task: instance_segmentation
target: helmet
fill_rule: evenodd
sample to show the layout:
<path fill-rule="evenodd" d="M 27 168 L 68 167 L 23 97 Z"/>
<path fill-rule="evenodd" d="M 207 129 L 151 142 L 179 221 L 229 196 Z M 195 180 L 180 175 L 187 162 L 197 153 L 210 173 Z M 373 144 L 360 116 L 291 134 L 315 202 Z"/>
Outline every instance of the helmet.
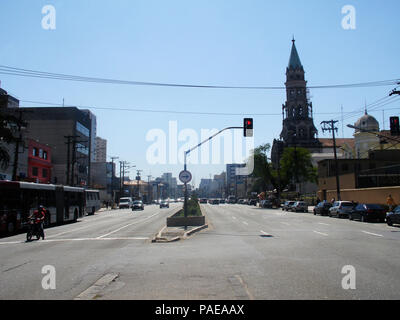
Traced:
<path fill-rule="evenodd" d="M 43 209 L 45 207 L 43 205 L 39 205 L 39 209 Z"/>

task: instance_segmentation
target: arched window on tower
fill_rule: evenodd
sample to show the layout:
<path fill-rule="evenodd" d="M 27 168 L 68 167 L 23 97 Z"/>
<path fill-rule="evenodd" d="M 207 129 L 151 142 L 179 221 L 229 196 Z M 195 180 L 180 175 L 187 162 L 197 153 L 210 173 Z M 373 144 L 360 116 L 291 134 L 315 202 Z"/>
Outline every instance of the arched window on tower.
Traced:
<path fill-rule="evenodd" d="M 300 128 L 299 129 L 299 138 L 302 139 L 306 138 L 306 130 L 302 127 Z"/>

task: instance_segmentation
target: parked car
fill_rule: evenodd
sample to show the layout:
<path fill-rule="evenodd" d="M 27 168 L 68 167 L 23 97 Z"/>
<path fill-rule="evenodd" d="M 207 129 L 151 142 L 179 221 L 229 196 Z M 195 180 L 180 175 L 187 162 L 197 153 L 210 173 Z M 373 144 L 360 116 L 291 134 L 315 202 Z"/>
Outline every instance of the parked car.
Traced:
<path fill-rule="evenodd" d="M 215 205 L 219 205 L 219 200 L 217 199 L 210 199 L 209 202 L 210 204 Z"/>
<path fill-rule="evenodd" d="M 160 208 L 169 208 L 169 202 L 165 200 L 162 200 L 160 203 Z"/>
<path fill-rule="evenodd" d="M 144 206 L 143 202 L 139 200 L 134 200 L 136 201 L 133 201 L 132 207 L 132 211 L 137 210 L 144 210 Z"/>
<path fill-rule="evenodd" d="M 239 204 L 245 204 L 245 199 L 240 199 L 236 202 Z"/>
<path fill-rule="evenodd" d="M 289 211 L 289 208 L 296 203 L 294 202 L 296 201 L 286 201 L 283 205 L 282 210 L 287 211 Z"/>
<path fill-rule="evenodd" d="M 133 201 L 131 197 L 122 197 L 121 199 L 120 197 L 119 203 L 119 207 L 120 209 L 124 208 L 128 208 L 128 209 L 132 207 Z"/>
<path fill-rule="evenodd" d="M 261 200 L 260 203 L 260 207 L 263 208 L 271 208 L 273 207 L 273 203 L 269 200 Z"/>
<path fill-rule="evenodd" d="M 393 211 L 389 212 L 387 212 L 386 217 L 386 221 L 389 226 L 391 226 L 394 224 L 400 224 L 400 206 L 397 206 Z"/>
<path fill-rule="evenodd" d="M 329 210 L 332 206 L 332 204 L 326 201 L 323 201 L 319 203 L 314 207 L 313 211 L 314 215 L 320 214 L 321 215 L 327 215 L 329 214 Z"/>
<path fill-rule="evenodd" d="M 201 203 L 205 204 L 204 203 L 206 204 L 207 203 L 207 199 L 205 198 L 201 198 L 199 201 L 199 203 L 203 204 Z"/>
<path fill-rule="evenodd" d="M 329 210 L 329 211 L 328 215 L 331 217 L 337 216 L 338 217 L 348 217 L 349 212 L 352 211 L 355 206 L 355 203 L 348 201 L 335 201 L 332 206 Z"/>
<path fill-rule="evenodd" d="M 227 203 L 231 204 L 235 204 L 237 201 L 236 197 L 231 195 L 232 196 L 228 196 L 227 201 Z"/>
<path fill-rule="evenodd" d="M 350 220 L 358 219 L 362 222 L 366 222 L 372 220 L 377 220 L 380 222 L 384 222 L 385 220 L 386 215 L 386 211 L 384 207 L 382 205 L 378 204 L 367 204 L 361 203 L 363 204 L 359 204 L 350 211 L 348 215 Z"/>
<path fill-rule="evenodd" d="M 293 205 L 289 207 L 289 210 L 295 212 L 308 212 L 308 204 L 306 202 L 302 201 L 298 201 L 293 204 Z"/>
<path fill-rule="evenodd" d="M 258 201 L 256 200 L 258 199 L 249 199 L 248 204 L 249 205 L 251 205 L 256 206 Z"/>
<path fill-rule="evenodd" d="M 221 204 L 225 204 L 226 203 L 225 199 L 219 199 L 219 203 Z"/>

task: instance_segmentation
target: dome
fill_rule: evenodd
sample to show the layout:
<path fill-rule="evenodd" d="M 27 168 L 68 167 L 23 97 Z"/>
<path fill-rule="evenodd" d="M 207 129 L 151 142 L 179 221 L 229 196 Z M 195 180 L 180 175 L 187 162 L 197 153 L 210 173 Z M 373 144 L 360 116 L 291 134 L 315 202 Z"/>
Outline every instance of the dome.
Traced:
<path fill-rule="evenodd" d="M 379 131 L 379 124 L 377 120 L 372 116 L 367 114 L 367 112 L 365 112 L 365 114 L 359 119 L 357 121 L 354 125 L 355 127 L 360 128 L 364 130 L 373 131 Z M 356 129 L 355 132 L 360 132 L 360 130 Z"/>

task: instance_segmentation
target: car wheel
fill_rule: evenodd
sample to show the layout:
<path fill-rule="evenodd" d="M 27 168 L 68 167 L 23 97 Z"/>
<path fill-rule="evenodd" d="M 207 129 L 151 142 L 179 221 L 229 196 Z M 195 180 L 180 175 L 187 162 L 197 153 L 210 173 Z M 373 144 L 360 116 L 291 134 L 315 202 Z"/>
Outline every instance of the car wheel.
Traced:
<path fill-rule="evenodd" d="M 362 222 L 366 222 L 366 219 L 362 214 L 360 220 Z"/>
<path fill-rule="evenodd" d="M 388 218 L 387 217 L 387 221 L 386 221 L 388 226 L 393 226 L 393 222 Z"/>
<path fill-rule="evenodd" d="M 315 209 L 313 212 L 315 216 L 316 214 Z"/>
<path fill-rule="evenodd" d="M 349 220 L 353 220 L 353 218 L 352 214 L 349 214 Z"/>

